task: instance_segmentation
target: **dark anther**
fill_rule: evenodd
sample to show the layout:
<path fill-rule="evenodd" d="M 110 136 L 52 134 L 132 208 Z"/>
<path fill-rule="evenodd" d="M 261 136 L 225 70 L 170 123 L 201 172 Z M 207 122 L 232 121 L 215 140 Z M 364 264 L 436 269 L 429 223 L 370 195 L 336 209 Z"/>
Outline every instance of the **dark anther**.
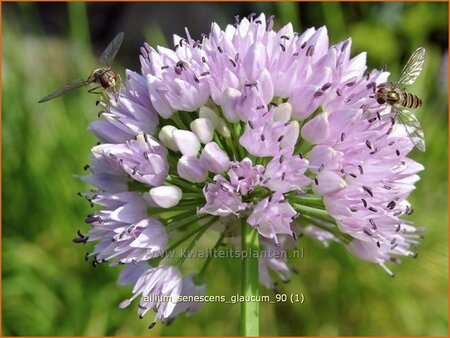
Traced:
<path fill-rule="evenodd" d="M 342 91 L 339 89 L 337 89 L 336 92 L 337 96 L 342 96 Z"/>
<path fill-rule="evenodd" d="M 263 133 L 260 138 L 261 138 L 261 141 L 265 141 L 265 137 Z"/>
<path fill-rule="evenodd" d="M 117 160 L 117 156 L 111 153 L 109 153 L 109 157 L 115 160 Z"/>
<path fill-rule="evenodd" d="M 341 142 L 343 142 L 345 138 L 345 134 L 343 131 L 341 134 L 340 140 L 341 138 Z"/>
<path fill-rule="evenodd" d="M 321 87 L 322 92 L 323 91 L 326 91 L 328 89 L 333 85 L 331 84 L 333 83 L 329 82 L 325 84 Z"/>
<path fill-rule="evenodd" d="M 367 139 L 365 145 L 366 143 L 366 146 L 370 149 L 372 149 L 372 145 L 370 141 L 368 140 Z"/>
<path fill-rule="evenodd" d="M 284 180 L 286 175 L 286 174 L 284 171 L 281 176 L 281 179 Z"/>
<path fill-rule="evenodd" d="M 272 201 L 273 195 L 272 193 L 270 196 L 269 194 L 268 201 L 270 203 Z"/>
<path fill-rule="evenodd" d="M 377 212 L 377 209 L 373 207 L 369 207 L 369 210 L 373 212 Z"/>
<path fill-rule="evenodd" d="M 364 172 L 363 171 L 363 169 L 361 165 L 358 165 L 358 169 L 359 169 L 361 176 Z"/>
<path fill-rule="evenodd" d="M 252 129 L 254 129 L 253 123 L 249 120 L 248 123 L 249 127 Z"/>
<path fill-rule="evenodd" d="M 395 208 L 396 204 L 394 201 L 391 201 L 387 206 L 388 209 L 391 210 Z"/>
<path fill-rule="evenodd" d="M 281 39 L 290 40 L 290 38 L 288 36 L 284 35 L 280 37 Z"/>
<path fill-rule="evenodd" d="M 210 74 L 211 73 L 207 71 L 200 74 L 202 76 L 206 76 Z"/>
<path fill-rule="evenodd" d="M 283 52 L 287 51 L 286 50 L 285 46 L 283 44 L 279 44 Z"/>
<path fill-rule="evenodd" d="M 379 249 L 381 246 L 380 242 L 378 240 L 376 244 Z"/>
<path fill-rule="evenodd" d="M 239 175 L 238 180 L 243 180 L 246 178 L 244 176 L 240 176 Z"/>
<path fill-rule="evenodd" d="M 256 107 L 257 110 L 264 109 L 265 106 L 264 105 L 260 105 Z"/>
<path fill-rule="evenodd" d="M 314 53 L 314 45 L 310 45 L 307 50 L 306 52 L 306 56 L 312 57 Z"/>
<path fill-rule="evenodd" d="M 233 67 L 236 67 L 236 64 L 234 60 L 230 59 L 229 60 Z"/>
<path fill-rule="evenodd" d="M 257 87 L 257 83 L 255 82 L 251 82 L 253 83 L 246 83 L 245 86 L 249 88 L 250 88 L 254 87 L 258 89 Z"/>
<path fill-rule="evenodd" d="M 88 170 L 90 167 L 87 163 L 83 168 L 84 170 Z"/>
<path fill-rule="evenodd" d="M 279 163 L 282 164 L 284 160 L 284 155 L 281 155 L 279 159 Z"/>
<path fill-rule="evenodd" d="M 152 322 L 148 327 L 148 329 L 152 329 L 156 324 L 156 322 Z"/>
<path fill-rule="evenodd" d="M 314 98 L 322 96 L 324 94 L 323 91 L 319 90 L 317 91 L 313 94 L 313 96 Z"/>
<path fill-rule="evenodd" d="M 352 173 L 349 173 L 349 177 L 350 176 L 354 178 L 358 177 L 354 174 Z"/>
<path fill-rule="evenodd" d="M 368 236 L 372 236 L 372 232 L 370 231 L 371 230 L 365 227 L 363 227 L 363 229 L 364 233 L 368 235 Z"/>
<path fill-rule="evenodd" d="M 347 83 L 346 86 L 349 87 L 353 86 L 355 83 L 354 81 Z"/>
<path fill-rule="evenodd" d="M 284 136 L 285 135 L 281 135 L 277 140 L 277 142 L 281 142 L 283 140 Z"/>
<path fill-rule="evenodd" d="M 361 199 L 361 201 L 362 201 L 365 208 L 367 207 L 367 203 L 365 199 Z"/>
<path fill-rule="evenodd" d="M 376 121 L 377 118 L 375 117 L 368 120 L 369 123 L 374 123 L 372 122 Z"/>
<path fill-rule="evenodd" d="M 400 156 L 400 152 L 397 148 L 396 150 L 396 155 L 399 156 Z"/>
<path fill-rule="evenodd" d="M 370 188 L 366 186 L 362 186 L 363 190 L 367 192 L 371 197 L 373 197 L 373 193 L 371 189 Z"/>
<path fill-rule="evenodd" d="M 148 153 L 146 152 L 143 153 L 144 158 L 148 160 L 149 158 Z"/>
<path fill-rule="evenodd" d="M 377 227 L 374 220 L 373 219 L 369 219 L 369 223 L 372 225 L 373 229 L 375 229 L 376 231 Z"/>
<path fill-rule="evenodd" d="M 349 40 L 346 40 L 341 47 L 341 52 L 344 52 L 347 47 L 349 43 Z"/>
<path fill-rule="evenodd" d="M 217 48 L 220 53 L 223 53 L 223 49 L 219 46 Z"/>
<path fill-rule="evenodd" d="M 234 60 L 236 62 L 238 62 L 239 58 L 239 53 L 236 53 Z"/>
<path fill-rule="evenodd" d="M 315 184 L 318 185 L 319 183 L 317 178 L 314 178 Z"/>
<path fill-rule="evenodd" d="M 203 61 L 205 64 L 206 60 L 206 59 L 203 55 L 202 59 L 202 63 Z"/>
<path fill-rule="evenodd" d="M 301 45 L 301 49 L 304 49 L 306 47 L 307 43 L 306 41 Z"/>

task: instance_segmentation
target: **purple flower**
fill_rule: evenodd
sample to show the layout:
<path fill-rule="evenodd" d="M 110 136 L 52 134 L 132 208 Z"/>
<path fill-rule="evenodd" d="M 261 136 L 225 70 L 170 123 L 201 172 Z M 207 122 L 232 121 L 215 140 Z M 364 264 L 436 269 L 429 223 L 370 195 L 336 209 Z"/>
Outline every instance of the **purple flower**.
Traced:
<path fill-rule="evenodd" d="M 275 243 L 278 243 L 277 234 L 293 234 L 290 225 L 297 213 L 283 196 L 280 192 L 276 192 L 257 204 L 248 219 L 248 224 L 257 228 L 260 235 L 267 238 L 274 239 Z"/>
<path fill-rule="evenodd" d="M 86 195 L 86 199 L 102 208 L 90 214 L 85 221 L 92 226 L 87 238 L 80 232 L 76 243 L 97 242 L 91 254 L 96 265 L 104 261 L 126 264 L 118 283 L 135 285 L 132 298 L 123 302 L 120 307 L 128 306 L 132 299 L 141 296 L 139 316 L 155 309 L 157 319 L 170 321 L 183 312 L 191 313 L 199 308 L 200 302 L 177 303 L 173 296 L 203 295 L 205 291 L 203 271 L 197 276 L 182 277 L 180 270 L 184 260 L 178 260 L 177 267 L 161 265 L 167 246 L 195 246 L 200 236 L 207 236 L 211 230 L 221 232 L 220 243 L 240 243 L 241 226 L 258 232 L 262 253 L 278 253 L 296 247 L 296 236 L 302 234 L 327 246 L 331 242 L 342 243 L 352 254 L 364 260 L 378 264 L 391 274 L 386 262 L 398 262 L 398 256 L 414 256 L 421 230 L 402 218 L 413 210 L 407 199 L 424 167 L 408 157 L 413 146 L 404 127 L 396 121 L 396 116 L 388 104 L 379 105 L 375 96 L 378 85 L 388 81 L 388 72 L 367 69 L 365 52 L 351 58 L 351 38 L 330 46 L 326 27 L 311 28 L 299 35 L 289 23 L 277 31 L 273 31 L 273 19 L 262 14 L 243 19 L 223 29 L 213 22 L 210 33 L 196 39 L 186 29 L 186 37 L 175 36 L 173 49 L 144 45 L 140 51 L 141 73 L 128 71 L 124 86 L 100 104 L 103 109 L 99 120 L 89 126 L 102 143 L 92 148 L 90 174 L 82 179 L 99 189 Z M 273 290 L 277 279 L 287 281 L 292 273 L 287 259 L 269 257 L 260 259 L 260 282 Z M 165 301 L 151 296 L 170 296 Z"/>
<path fill-rule="evenodd" d="M 261 179 L 261 176 L 264 169 L 263 166 L 259 165 L 253 166 L 252 162 L 249 158 L 245 158 L 240 162 L 234 162 L 228 172 L 229 179 L 231 184 L 235 189 L 236 192 L 242 195 L 245 195 L 254 189 L 254 187 L 258 185 Z"/>
<path fill-rule="evenodd" d="M 103 206 L 103 210 L 89 214 L 85 222 L 93 226 L 88 235 L 89 241 L 99 241 L 90 255 L 95 257 L 95 262 L 112 261 L 116 263 L 127 263 L 144 261 L 154 257 L 160 256 L 165 249 L 168 237 L 163 225 L 156 219 L 147 216 L 146 209 L 148 205 L 141 195 L 135 192 L 126 192 L 122 193 L 107 195 L 97 195 L 91 202 Z"/>
<path fill-rule="evenodd" d="M 292 155 L 293 148 L 291 147 L 281 152 L 277 155 L 273 157 L 271 161 L 266 165 L 266 169 L 263 175 L 262 185 L 263 185 L 269 188 L 273 191 L 284 193 L 291 191 L 297 190 L 301 191 L 302 187 L 309 185 L 311 180 L 307 178 L 304 174 L 308 167 L 308 161 L 302 158 L 298 155 Z"/>
<path fill-rule="evenodd" d="M 215 184 L 208 183 L 203 190 L 204 196 L 205 194 L 206 203 L 203 207 L 199 209 L 199 213 L 206 213 L 223 217 L 233 214 L 238 215 L 239 212 L 245 210 L 248 205 L 242 201 L 240 195 L 235 191 L 236 187 L 231 184 L 221 176 L 217 175 L 215 178 Z"/>
<path fill-rule="evenodd" d="M 133 296 L 129 299 L 122 301 L 118 307 L 123 308 L 128 307 L 133 300 L 139 296 L 141 296 L 138 313 L 141 319 L 150 310 L 154 309 L 156 313 L 153 321 L 149 327 L 153 327 L 157 320 L 164 320 L 170 317 L 176 307 L 182 288 L 182 278 L 179 270 L 172 266 L 168 266 L 160 265 L 160 266 L 146 270 L 138 279 L 135 284 L 133 290 Z"/>

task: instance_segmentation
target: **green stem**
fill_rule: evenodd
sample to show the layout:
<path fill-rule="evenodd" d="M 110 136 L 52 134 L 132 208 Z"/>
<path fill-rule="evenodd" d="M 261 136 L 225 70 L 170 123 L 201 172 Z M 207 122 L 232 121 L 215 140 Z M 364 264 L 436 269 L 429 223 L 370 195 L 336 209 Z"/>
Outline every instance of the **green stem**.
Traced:
<path fill-rule="evenodd" d="M 183 122 L 178 114 L 179 113 L 175 113 L 169 118 L 171 118 L 174 123 L 175 123 L 178 128 L 182 129 L 189 130 L 189 127 Z"/>
<path fill-rule="evenodd" d="M 167 225 L 166 230 L 169 232 L 176 230 L 184 226 L 189 225 L 207 217 L 209 217 L 209 215 L 199 215 L 201 216 L 196 215 L 188 216 L 188 214 L 183 214 L 184 218 L 177 220 L 179 219 L 174 219 L 172 222 Z"/>
<path fill-rule="evenodd" d="M 194 277 L 194 281 L 196 285 L 200 285 L 203 284 L 207 268 L 214 257 L 215 252 L 221 244 L 224 238 L 225 232 L 224 230 L 221 235 L 212 249 L 212 254 L 208 257 L 206 261 L 202 267 L 199 273 Z"/>
<path fill-rule="evenodd" d="M 293 203 L 292 204 L 293 208 L 301 214 L 303 213 L 329 222 L 334 223 L 334 220 L 330 215 L 327 210 L 321 209 L 316 208 L 304 205 Z"/>
<path fill-rule="evenodd" d="M 257 254 L 255 257 L 255 252 L 259 252 L 259 243 L 258 232 L 247 224 L 245 219 L 243 219 L 241 226 L 242 252 L 247 251 L 247 257 L 242 259 L 241 274 L 241 294 L 247 299 L 255 298 L 255 301 L 243 301 L 241 304 L 241 336 L 259 336 L 259 302 L 256 301 L 259 294 L 259 274 L 258 269 L 259 263 Z"/>
<path fill-rule="evenodd" d="M 199 232 L 202 232 L 207 229 L 214 223 L 217 221 L 217 217 L 214 217 L 214 218 L 204 225 L 201 226 L 193 230 L 182 237 L 172 244 L 166 251 L 167 252 L 169 252 L 173 250 L 188 239 L 193 236 Z"/>

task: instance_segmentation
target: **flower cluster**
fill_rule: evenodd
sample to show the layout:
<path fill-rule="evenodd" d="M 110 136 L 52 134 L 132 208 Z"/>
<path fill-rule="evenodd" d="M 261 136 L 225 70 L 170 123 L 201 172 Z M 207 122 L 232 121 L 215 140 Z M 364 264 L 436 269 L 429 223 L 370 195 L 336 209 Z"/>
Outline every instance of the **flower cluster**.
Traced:
<path fill-rule="evenodd" d="M 181 295 L 200 295 L 205 292 L 204 275 L 209 259 L 196 275 L 183 277 L 180 271 L 184 258 L 171 263 L 168 253 L 183 244 L 191 249 L 203 234 L 220 235 L 216 246 L 239 243 L 240 229 L 246 226 L 258 232 L 262 251 L 282 251 L 296 247 L 299 234 L 321 241 L 326 247 L 332 242 L 342 243 L 353 255 L 380 265 L 392 275 L 385 262 L 397 262 L 399 256 L 414 256 L 413 248 L 420 238 L 420 230 L 400 217 L 413 211 L 406 198 L 415 187 L 421 165 L 407 157 L 413 146 L 404 127 L 396 122 L 390 106 L 377 104 L 374 94 L 377 85 L 386 82 L 389 74 L 378 70 L 366 71 L 366 53 L 351 57 L 351 39 L 330 46 L 326 28 L 311 28 L 298 35 L 289 23 L 277 31 L 273 30 L 273 18 L 252 15 L 222 29 L 213 22 L 209 34 L 196 41 L 186 30 L 186 37 L 174 36 L 174 49 L 144 45 L 141 49 L 141 73 L 127 71 L 125 85 L 103 102 L 104 112 L 90 127 L 101 143 L 92 149 L 90 174 L 83 179 L 98 189 L 84 195 L 93 204 L 101 207 L 85 219 L 92 227 L 87 236 L 80 233 L 77 242 L 95 241 L 96 245 L 90 256 L 95 264 L 106 262 L 125 265 L 118 283 L 134 286 L 132 298 L 121 303 L 119 307 L 127 307 L 134 298 L 140 297 L 139 315 L 143 316 L 152 308 L 156 314 L 151 326 L 158 320 L 169 321 L 182 312 L 192 313 L 200 307 L 199 303 L 177 303 L 175 298 Z M 288 279 L 292 271 L 287 259 L 260 258 L 260 282 L 273 289 L 276 283 L 268 270 L 274 271 L 283 281 Z"/>

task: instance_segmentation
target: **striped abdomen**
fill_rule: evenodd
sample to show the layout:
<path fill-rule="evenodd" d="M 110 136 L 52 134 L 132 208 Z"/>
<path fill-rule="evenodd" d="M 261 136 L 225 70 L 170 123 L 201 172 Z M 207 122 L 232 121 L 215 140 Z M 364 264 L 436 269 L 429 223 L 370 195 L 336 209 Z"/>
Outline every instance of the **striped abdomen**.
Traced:
<path fill-rule="evenodd" d="M 422 100 L 417 96 L 411 93 L 407 92 L 402 92 L 401 101 L 400 103 L 403 107 L 408 108 L 415 108 L 413 109 L 420 107 L 422 104 Z"/>

